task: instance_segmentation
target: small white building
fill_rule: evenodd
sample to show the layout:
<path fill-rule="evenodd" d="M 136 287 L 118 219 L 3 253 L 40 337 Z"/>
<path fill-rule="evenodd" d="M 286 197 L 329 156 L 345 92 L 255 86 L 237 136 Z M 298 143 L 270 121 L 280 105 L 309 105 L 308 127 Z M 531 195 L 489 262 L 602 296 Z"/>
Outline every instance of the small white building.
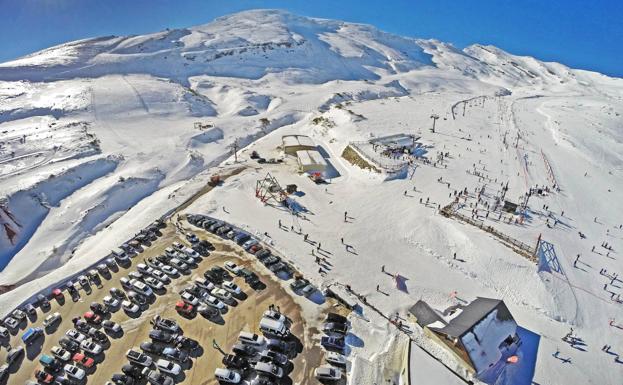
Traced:
<path fill-rule="evenodd" d="M 283 149 L 286 155 L 290 155 L 295 156 L 297 151 L 306 150 L 316 150 L 316 145 L 310 137 L 303 135 L 286 135 L 282 137 Z"/>
<path fill-rule="evenodd" d="M 327 167 L 327 162 L 319 152 L 315 150 L 302 150 L 296 152 L 297 160 L 300 172 L 324 172 Z"/>

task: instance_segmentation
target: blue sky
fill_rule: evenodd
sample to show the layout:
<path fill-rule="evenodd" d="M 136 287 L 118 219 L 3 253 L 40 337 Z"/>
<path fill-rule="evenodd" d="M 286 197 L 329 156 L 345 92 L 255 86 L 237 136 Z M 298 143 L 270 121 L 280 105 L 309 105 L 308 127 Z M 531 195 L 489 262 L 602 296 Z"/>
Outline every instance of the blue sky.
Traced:
<path fill-rule="evenodd" d="M 335 19 L 372 24 L 386 31 L 408 36 L 439 39 L 463 47 L 472 43 L 493 44 L 514 54 L 534 56 L 542 60 L 561 62 L 572 67 L 594 70 L 614 76 L 623 76 L 623 0 L 618 0 L 474 0 L 470 1 L 450 0 L 274 0 L 270 1 L 238 0 L 0 0 L 0 62 L 8 60 L 53 45 L 76 39 L 106 35 L 140 34 L 169 28 L 184 27 L 206 23 L 218 16 L 254 8 L 280 8 L 302 15 Z"/>

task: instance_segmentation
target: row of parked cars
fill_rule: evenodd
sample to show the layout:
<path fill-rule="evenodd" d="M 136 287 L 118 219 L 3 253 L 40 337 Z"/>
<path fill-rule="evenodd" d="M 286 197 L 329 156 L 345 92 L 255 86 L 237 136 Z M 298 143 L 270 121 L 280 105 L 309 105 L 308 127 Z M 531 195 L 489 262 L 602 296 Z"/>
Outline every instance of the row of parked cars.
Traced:
<path fill-rule="evenodd" d="M 186 216 L 189 223 L 212 233 L 225 239 L 229 239 L 241 246 L 249 253 L 253 255 L 268 268 L 272 272 L 281 276 L 289 277 L 293 274 L 293 269 L 288 263 L 284 261 L 277 255 L 273 255 L 269 249 L 262 246 L 259 241 L 246 232 L 242 230 L 233 227 L 225 222 L 200 214 L 190 214 Z"/>
<path fill-rule="evenodd" d="M 215 369 L 215 377 L 219 382 L 237 384 L 248 379 L 250 385 L 270 385 L 280 381 L 293 368 L 290 360 L 296 356 L 297 352 L 296 342 L 292 340 L 290 331 L 291 321 L 287 316 L 273 309 L 269 309 L 264 312 L 259 325 L 263 335 L 260 335 L 245 331 L 239 332 L 238 341 L 232 348 L 232 353 L 223 356 L 222 361 L 224 367 Z"/>
<path fill-rule="evenodd" d="M 344 355 L 345 342 L 345 338 L 348 332 L 349 325 L 346 317 L 335 313 L 328 313 L 327 317 L 323 325 L 323 331 L 325 335 L 321 337 L 321 344 L 325 350 L 325 360 L 327 364 L 320 367 L 315 370 L 315 374 L 316 378 L 324 382 L 331 382 L 340 380 L 343 375 L 342 369 L 346 364 L 346 359 Z"/>
<path fill-rule="evenodd" d="M 106 385 L 132 385 L 146 382 L 152 385 L 173 385 L 176 381 L 173 379 L 181 374 L 184 366 L 188 363 L 191 353 L 200 346 L 197 341 L 184 336 L 182 328 L 177 324 L 175 320 L 163 318 L 157 315 L 151 319 L 152 329 L 149 334 L 150 340 L 140 344 L 140 350 L 135 348 L 129 349 L 125 355 L 129 363 L 122 367 L 122 373 L 115 373 Z"/>

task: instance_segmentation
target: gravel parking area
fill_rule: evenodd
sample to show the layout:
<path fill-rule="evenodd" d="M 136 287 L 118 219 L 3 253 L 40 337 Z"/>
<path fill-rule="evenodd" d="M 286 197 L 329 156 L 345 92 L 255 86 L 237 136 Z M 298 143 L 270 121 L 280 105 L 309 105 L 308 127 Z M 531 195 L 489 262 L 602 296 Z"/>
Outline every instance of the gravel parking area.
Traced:
<path fill-rule="evenodd" d="M 87 380 L 81 383 L 102 385 L 109 381 L 113 373 L 121 373 L 121 367 L 128 362 L 125 356 L 127 350 L 131 348 L 138 350 L 141 343 L 150 340 L 148 335 L 152 328 L 149 321 L 155 315 L 176 320 L 186 336 L 196 340 L 200 346 L 191 356 L 191 363 L 181 366 L 184 370 L 174 379 L 181 384 L 216 384 L 214 369 L 221 366 L 221 353 L 212 346 L 214 341 L 228 354 L 236 342 L 239 332 L 244 330 L 260 334 L 258 326 L 263 313 L 271 304 L 279 307 L 280 311 L 292 320 L 291 333 L 300 340 L 301 350 L 292 361 L 291 371 L 281 384 L 317 384 L 312 371 L 321 364 L 322 351 L 318 344 L 311 341 L 311 336 L 320 332 L 307 326 L 307 322 L 302 317 L 302 309 L 293 298 L 291 293 L 265 268 L 232 242 L 224 241 L 214 235 L 198 231 L 199 238 L 211 241 L 216 249 L 188 274 L 175 278 L 166 287 L 166 292 L 157 296 L 141 314 L 128 315 L 122 309 L 112 313 L 110 319 L 120 324 L 124 332 L 111 338 L 110 342 L 104 345 L 104 352 L 95 356 L 95 366 L 87 371 Z M 159 255 L 175 241 L 187 244 L 179 230 L 169 222 L 161 236 L 148 248 L 131 260 L 131 266 L 122 267 L 108 276 L 102 276 L 100 285 L 93 285 L 90 293 L 80 288 L 80 299 L 73 301 L 70 295 L 64 290 L 64 300 L 51 300 L 51 308 L 44 313 L 38 307 L 36 316 L 27 323 L 23 322 L 18 331 L 13 332 L 8 342 L 11 346 L 22 345 L 21 336 L 28 327 L 41 327 L 44 319 L 47 315 L 57 312 L 61 314 L 63 320 L 28 348 L 25 357 L 11 367 L 8 384 L 23 384 L 29 379 L 34 380 L 33 372 L 42 366 L 38 361 L 42 354 L 50 354 L 50 349 L 55 345 L 68 329 L 73 328 L 72 319 L 88 311 L 92 302 L 101 302 L 112 287 L 122 288 L 119 279 L 136 270 L 136 266 L 147 258 Z M 260 290 L 254 290 L 240 277 L 235 277 L 234 282 L 243 290 L 245 299 L 237 301 L 237 306 L 230 306 L 220 319 L 210 320 L 198 314 L 187 319 L 176 312 L 175 304 L 180 298 L 179 292 L 194 279 L 203 276 L 203 272 L 216 265 L 223 266 L 224 262 L 229 260 L 256 273 L 265 287 Z M 6 348 L 0 349 L 0 362 L 5 362 Z M 328 306 L 318 306 L 318 318 L 323 317 L 322 312 Z"/>

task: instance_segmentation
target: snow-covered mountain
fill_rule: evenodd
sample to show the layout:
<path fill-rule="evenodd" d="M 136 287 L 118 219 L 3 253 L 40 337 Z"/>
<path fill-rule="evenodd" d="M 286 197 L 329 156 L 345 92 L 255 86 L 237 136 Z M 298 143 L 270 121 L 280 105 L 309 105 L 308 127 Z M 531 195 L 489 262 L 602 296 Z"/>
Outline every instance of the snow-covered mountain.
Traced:
<path fill-rule="evenodd" d="M 492 46 L 472 45 L 461 50 L 444 42 L 396 36 L 367 25 L 303 17 L 276 10 L 254 10 L 223 17 L 204 25 L 137 36 L 110 36 L 65 43 L 0 65 L 0 285 L 21 285 L 12 297 L 0 296 L 0 303 L 14 303 L 21 294 L 64 276 L 99 258 L 159 216 L 173 208 L 204 186 L 207 177 L 231 156 L 230 147 L 237 139 L 238 147 L 273 140 L 272 131 L 306 132 L 338 155 L 349 142 L 396 132 L 415 131 L 431 144 L 432 151 L 462 151 L 464 164 L 449 167 L 459 187 L 473 180 L 464 172 L 477 162 L 474 148 L 495 132 L 523 140 L 521 149 L 481 148 L 497 166 L 521 163 L 524 168 L 504 170 L 500 175 L 511 179 L 511 190 L 518 196 L 530 185 L 546 182 L 544 173 L 529 171 L 533 163 L 541 165 L 548 155 L 558 165 L 557 174 L 570 177 L 556 207 L 571 203 L 578 212 L 574 226 L 581 231 L 595 217 L 613 219 L 623 208 L 617 200 L 605 211 L 594 201 L 587 210 L 577 202 L 590 200 L 591 189 L 602 191 L 596 201 L 611 199 L 606 192 L 620 187 L 623 168 L 621 114 L 623 110 L 623 80 L 511 54 Z M 593 326 L 587 314 L 571 313 L 560 292 L 554 301 L 535 273 L 510 259 L 494 270 L 488 262 L 458 268 L 456 276 L 476 277 L 484 288 L 513 302 L 534 328 L 553 320 Z M 491 248 L 489 241 L 438 219 L 427 211 L 418 227 L 399 227 L 404 237 L 390 241 L 407 243 L 402 252 L 416 251 L 440 261 L 451 248 L 473 255 Z M 392 183 L 370 188 L 370 177 L 337 162 L 341 173 L 361 183 L 370 200 L 381 206 L 393 201 Z M 431 114 L 439 114 L 438 126 L 453 134 L 427 137 Z M 572 179 L 570 170 L 597 175 L 588 190 L 583 180 Z M 526 229 L 526 242 L 532 242 L 536 233 L 549 231 L 543 227 Z M 398 216 L 410 209 L 397 204 L 383 209 Z M 422 290 L 444 305 L 444 296 L 428 286 Z M 570 256 L 581 246 L 561 236 L 557 240 L 568 245 Z M 367 209 L 370 223 L 376 223 L 377 207 Z M 523 288 L 508 288 L 504 282 L 527 282 Z M 369 271 L 360 270 L 359 282 L 366 281 Z M 444 185 L 438 201 L 449 200 Z M 565 236 L 576 236 L 576 228 Z"/>

